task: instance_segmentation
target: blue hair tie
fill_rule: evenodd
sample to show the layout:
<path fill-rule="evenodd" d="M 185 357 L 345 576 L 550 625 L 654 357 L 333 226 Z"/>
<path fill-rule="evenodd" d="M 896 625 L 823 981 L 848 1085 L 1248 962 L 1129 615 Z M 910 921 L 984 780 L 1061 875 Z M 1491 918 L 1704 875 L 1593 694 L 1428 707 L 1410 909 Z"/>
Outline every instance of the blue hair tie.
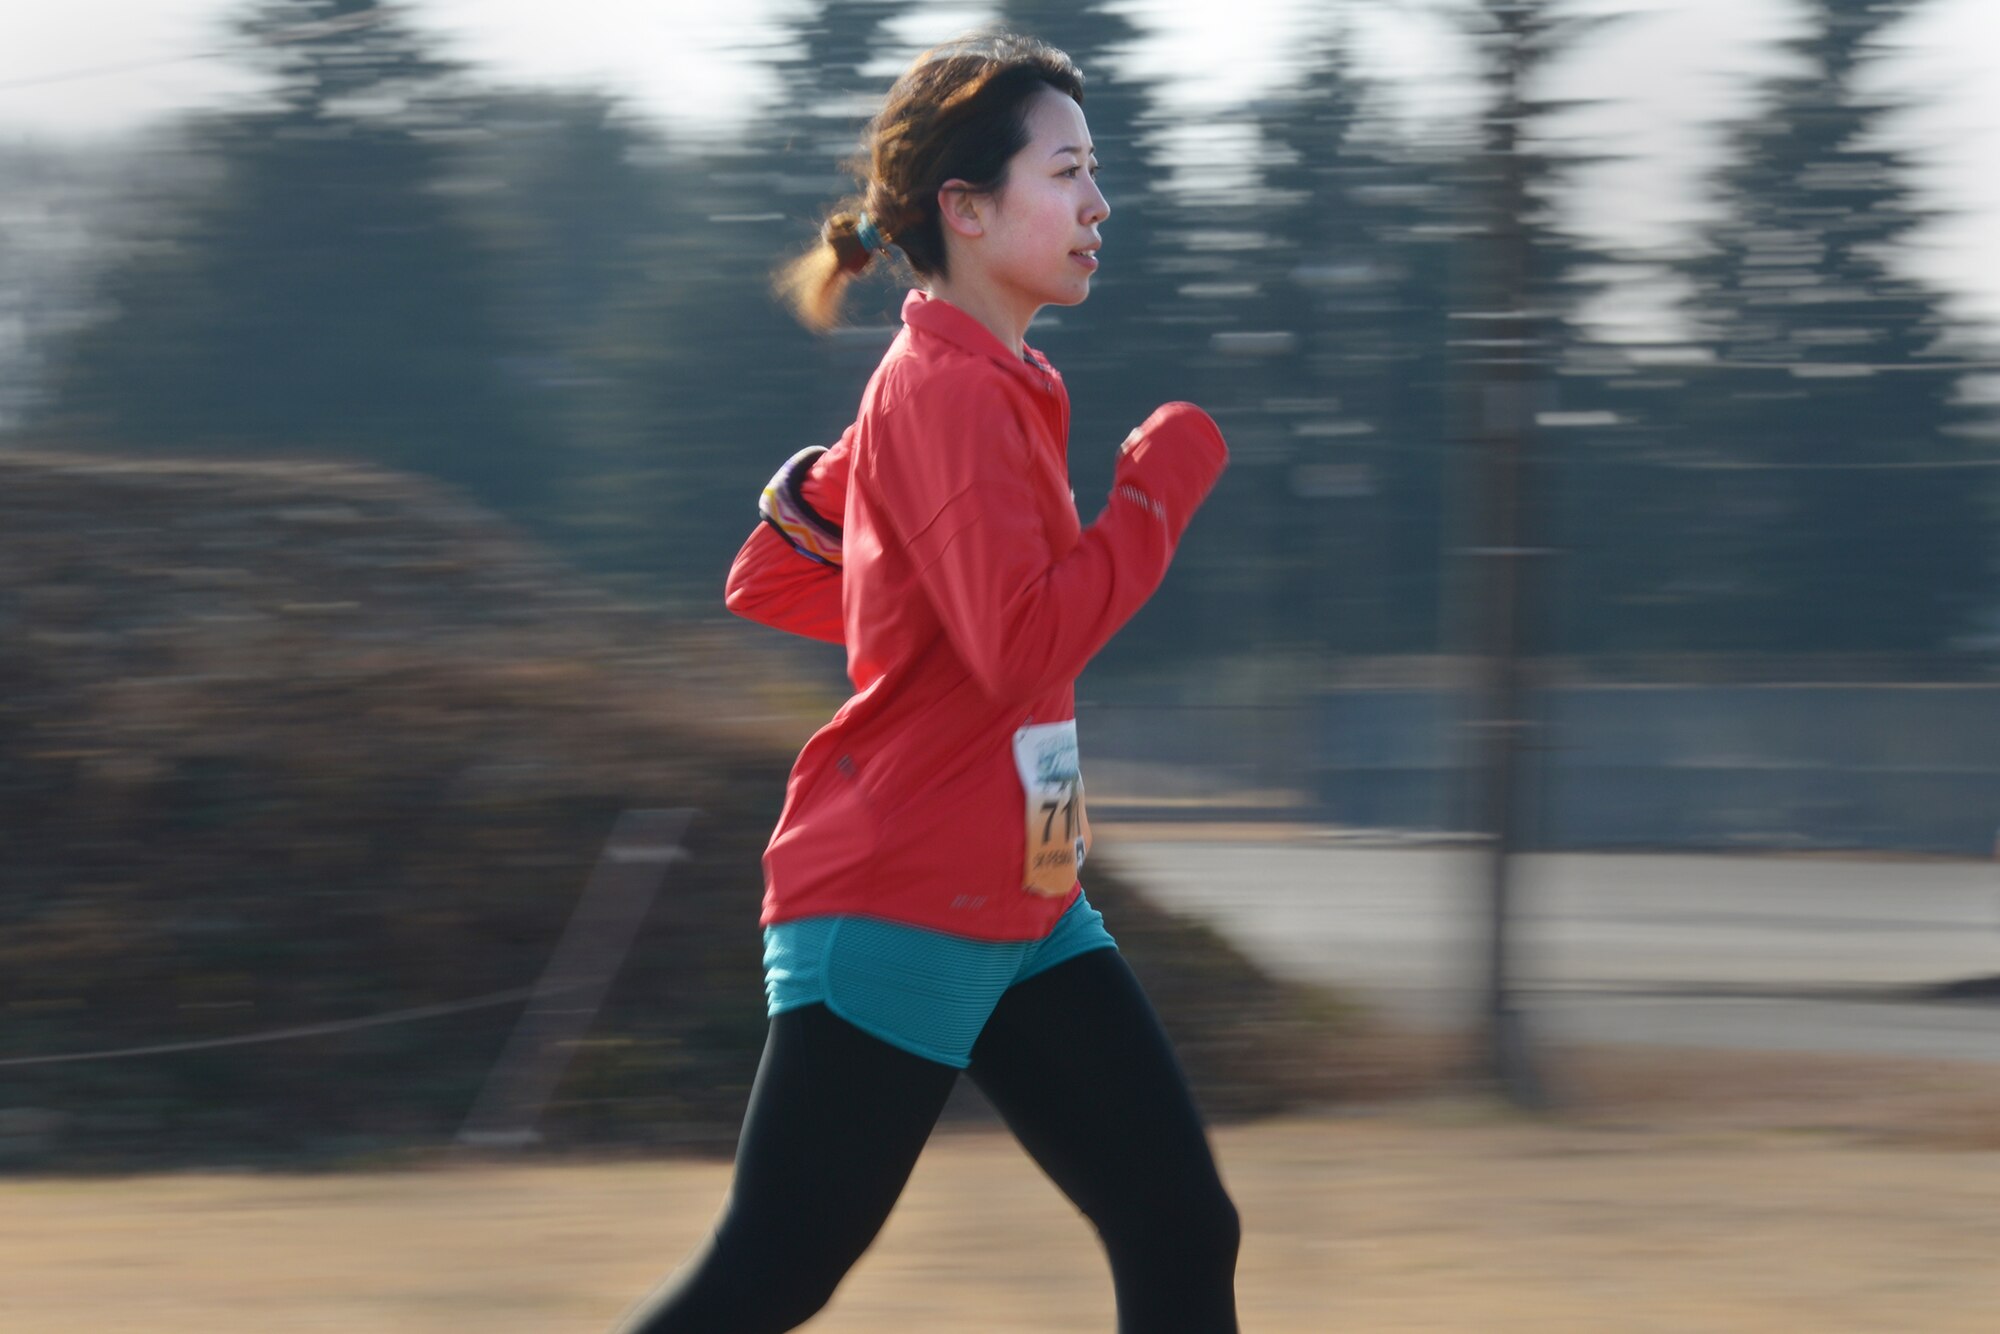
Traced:
<path fill-rule="evenodd" d="M 888 243 L 867 213 L 863 211 L 859 216 L 856 226 L 856 237 L 867 251 L 888 255 Z"/>

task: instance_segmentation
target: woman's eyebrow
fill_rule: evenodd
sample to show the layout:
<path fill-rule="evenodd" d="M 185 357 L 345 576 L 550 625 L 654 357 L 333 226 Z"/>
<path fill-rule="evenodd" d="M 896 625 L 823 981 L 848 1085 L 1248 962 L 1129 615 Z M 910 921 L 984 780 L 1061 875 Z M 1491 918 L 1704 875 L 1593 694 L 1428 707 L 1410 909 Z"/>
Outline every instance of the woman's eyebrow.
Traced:
<path fill-rule="evenodd" d="M 1081 148 L 1077 146 L 1070 145 L 1057 148 L 1050 156 L 1059 156 L 1065 154 L 1080 154 L 1088 153 L 1094 155 L 1094 145 L 1088 145 Z"/>

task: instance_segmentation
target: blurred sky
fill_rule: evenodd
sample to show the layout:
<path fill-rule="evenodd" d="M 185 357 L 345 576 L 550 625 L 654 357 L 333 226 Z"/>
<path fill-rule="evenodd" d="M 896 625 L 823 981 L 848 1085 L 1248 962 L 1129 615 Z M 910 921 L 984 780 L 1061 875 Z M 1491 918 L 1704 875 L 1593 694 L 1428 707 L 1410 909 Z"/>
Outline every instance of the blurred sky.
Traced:
<path fill-rule="evenodd" d="M 1601 100 L 1558 129 L 1628 160 L 1592 169 L 1570 202 L 1577 222 L 1600 241 L 1672 249 L 1712 207 L 1702 177 L 1718 163 L 1724 121 L 1755 110 L 1755 77 L 1785 68 L 1774 42 L 1803 30 L 1801 0 L 1584 0 L 1637 15 L 1576 51 L 1545 92 Z M 449 49 L 505 81 L 602 84 L 674 123 L 681 135 L 725 134 L 772 91 L 759 64 L 780 21 L 803 10 L 799 0 L 481 0 L 411 0 L 413 18 L 446 39 Z M 255 78 L 219 52 L 243 0 L 16 0 L 0 19 L 0 138 L 100 137 L 125 133 L 173 111 L 255 93 Z M 1871 70 L 1871 90 L 1915 104 L 1892 120 L 1889 141 L 1916 154 L 1920 201 L 1944 215 L 1924 229 L 1908 266 L 1954 296 L 1954 308 L 2000 332 L 2000 78 L 2000 0 L 1932 0 L 1890 33 L 1898 53 Z M 1289 57 L 1327 0 L 1233 0 L 1221 6 L 1178 0 L 1127 0 L 1123 6 L 1149 35 L 1129 57 L 1132 71 L 1163 80 L 1191 126 L 1294 76 Z M 1427 5 L 1348 5 L 1367 68 L 1387 76 L 1385 104 L 1414 129 L 1444 124 L 1470 107 L 1469 58 L 1442 16 L 1453 0 Z M 954 2 L 926 6 L 896 30 L 905 49 L 884 52 L 884 76 L 913 50 L 989 18 L 989 6 Z M 1191 158 L 1226 159 L 1235 140 L 1192 130 L 1181 140 Z M 1636 334 L 1652 325 L 1641 299 L 1624 311 Z"/>

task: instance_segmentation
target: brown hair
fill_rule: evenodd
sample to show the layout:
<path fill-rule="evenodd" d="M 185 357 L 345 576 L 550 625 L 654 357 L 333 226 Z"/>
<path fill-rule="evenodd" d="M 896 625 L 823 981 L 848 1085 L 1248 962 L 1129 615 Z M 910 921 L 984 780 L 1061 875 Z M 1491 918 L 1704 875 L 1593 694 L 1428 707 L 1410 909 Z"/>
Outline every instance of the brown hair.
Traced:
<path fill-rule="evenodd" d="M 815 243 L 776 274 L 776 290 L 806 326 L 820 331 L 835 325 L 847 283 L 868 269 L 875 256 L 856 234 L 862 212 L 866 214 L 884 241 L 896 247 L 919 277 L 945 276 L 947 263 L 937 195 L 946 181 L 963 178 L 975 192 L 993 192 L 1005 186 L 1009 161 L 1028 142 L 1027 107 L 1034 94 L 1049 87 L 1083 103 L 1083 77 L 1066 53 L 1032 38 L 1003 33 L 974 35 L 922 53 L 890 90 L 884 106 L 864 130 L 862 153 L 850 162 L 863 191 L 842 201 L 826 219 Z"/>

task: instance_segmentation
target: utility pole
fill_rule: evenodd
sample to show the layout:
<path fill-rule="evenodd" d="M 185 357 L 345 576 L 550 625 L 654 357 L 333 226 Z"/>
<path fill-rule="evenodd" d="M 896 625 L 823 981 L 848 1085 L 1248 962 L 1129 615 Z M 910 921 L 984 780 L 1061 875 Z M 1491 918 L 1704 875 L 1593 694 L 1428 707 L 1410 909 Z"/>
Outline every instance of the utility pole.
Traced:
<path fill-rule="evenodd" d="M 1515 860 L 1522 827 L 1522 761 L 1528 726 L 1522 664 L 1522 601 L 1530 560 L 1541 554 L 1527 545 L 1523 520 L 1525 449 L 1547 350 L 1531 302 L 1531 248 L 1526 221 L 1531 206 L 1520 134 L 1526 111 L 1522 89 L 1533 0 L 1494 0 L 1488 10 L 1495 22 L 1496 98 L 1485 124 L 1480 183 L 1483 214 L 1477 312 L 1466 313 L 1460 344 L 1473 389 L 1476 543 L 1471 549 L 1475 603 L 1476 708 L 1471 749 L 1477 766 L 1476 828 L 1485 836 L 1486 939 L 1479 1074 L 1518 1107 L 1545 1107 L 1546 1093 L 1535 1067 L 1526 1019 L 1514 996 L 1513 940 L 1516 912 Z"/>

